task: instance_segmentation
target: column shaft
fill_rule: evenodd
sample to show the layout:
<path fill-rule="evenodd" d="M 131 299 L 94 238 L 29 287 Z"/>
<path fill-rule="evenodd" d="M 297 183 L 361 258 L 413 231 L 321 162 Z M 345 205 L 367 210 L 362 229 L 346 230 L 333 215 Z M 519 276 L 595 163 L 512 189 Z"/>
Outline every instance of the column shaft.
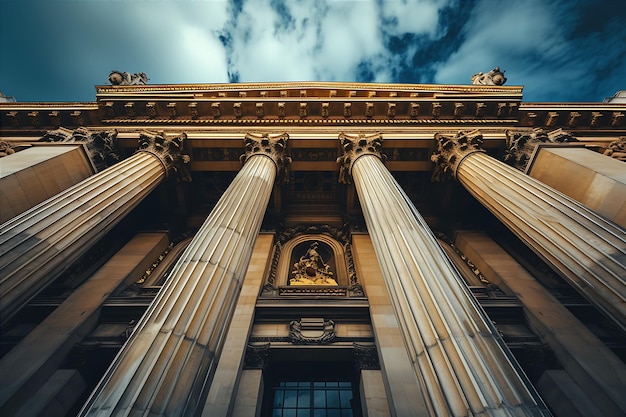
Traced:
<path fill-rule="evenodd" d="M 0 314 L 3 324 L 12 317 L 19 308 L 51 282 L 105 233 L 111 229 L 166 177 L 166 172 L 163 163 L 153 154 L 140 152 L 127 159 L 99 173 L 88 178 L 1 225 L 0 230 Z"/>
<path fill-rule="evenodd" d="M 352 166 L 352 175 L 374 245 L 404 338 L 417 375 L 426 391 L 433 410 L 432 415 L 461 416 L 474 415 L 529 416 L 549 415 L 540 400 L 522 377 L 513 360 L 461 278 L 444 253 L 427 225 L 390 173 L 376 156 L 366 154 L 355 160 Z"/>
<path fill-rule="evenodd" d="M 466 156 L 456 169 L 456 178 L 473 196 L 512 231 L 541 258 L 551 265 L 583 295 L 599 309 L 615 320 L 626 331 L 626 233 L 623 229 L 548 186 L 481 152 L 475 152 Z"/>
<path fill-rule="evenodd" d="M 456 243 L 460 250 L 474 262 L 490 281 L 509 293 L 515 294 L 523 304 L 528 323 L 541 338 L 544 343 L 548 343 L 564 368 L 573 379 L 590 397 L 589 401 L 595 404 L 606 415 L 626 415 L 626 398 L 623 394 L 626 390 L 626 365 L 542 285 L 495 242 L 484 233 L 460 231 L 456 236 Z"/>
<path fill-rule="evenodd" d="M 203 395 L 211 383 L 228 325 L 237 301 L 242 282 L 272 189 L 276 173 L 276 164 L 270 157 L 255 155 L 249 158 L 174 267 L 167 282 L 155 300 L 81 412 L 82 416 L 142 415 L 183 416 L 194 415 L 203 404 Z"/>

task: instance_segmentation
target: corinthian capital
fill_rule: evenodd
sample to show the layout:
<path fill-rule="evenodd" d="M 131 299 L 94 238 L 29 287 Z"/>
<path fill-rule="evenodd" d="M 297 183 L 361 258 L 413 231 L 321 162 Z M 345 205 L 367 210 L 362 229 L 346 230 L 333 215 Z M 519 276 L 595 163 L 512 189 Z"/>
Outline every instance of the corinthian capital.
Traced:
<path fill-rule="evenodd" d="M 286 132 L 275 136 L 270 136 L 266 133 L 258 135 L 247 133 L 244 140 L 245 146 L 245 153 L 239 158 L 243 164 L 254 155 L 263 155 L 269 157 L 276 164 L 277 170 L 277 179 L 287 182 L 288 178 L 288 167 L 291 162 L 291 158 L 286 155 L 286 147 L 289 136 Z"/>
<path fill-rule="evenodd" d="M 604 151 L 604 155 L 606 155 L 619 160 L 626 162 L 626 137 L 620 137 L 618 140 L 614 141 L 609 144 L 607 149 Z"/>
<path fill-rule="evenodd" d="M 531 131 L 518 131 L 506 130 L 506 149 L 504 155 L 504 161 L 517 169 L 524 172 L 528 164 L 537 145 L 543 143 L 562 143 L 576 141 L 578 140 L 572 136 L 567 132 L 561 129 L 558 129 L 550 132 L 546 132 L 539 128 L 536 128 Z"/>
<path fill-rule="evenodd" d="M 114 129 L 102 131 L 91 131 L 83 127 L 72 130 L 61 128 L 48 132 L 39 140 L 42 142 L 52 142 L 81 143 L 85 144 L 89 154 L 89 156 L 97 170 L 100 171 L 118 162 L 120 158 L 116 140 L 118 132 Z"/>
<path fill-rule="evenodd" d="M 346 184 L 351 182 L 351 173 L 353 164 L 360 156 L 367 155 L 374 155 L 382 161 L 386 161 L 386 156 L 381 152 L 383 140 L 380 133 L 370 135 L 360 134 L 356 136 L 342 133 L 339 136 L 340 143 L 343 150 L 343 155 L 336 160 L 340 165 L 339 181 Z"/>
<path fill-rule="evenodd" d="M 436 164 L 433 173 L 433 181 L 439 181 L 449 177 L 456 177 L 457 170 L 462 160 L 472 153 L 481 152 L 485 152 L 481 147 L 483 142 L 482 135 L 478 130 L 467 132 L 459 131 L 454 137 L 436 133 L 435 138 L 438 143 L 438 147 L 431 157 L 431 160 Z"/>
<path fill-rule="evenodd" d="M 166 169 L 166 173 L 174 172 L 180 180 L 190 181 L 191 177 L 188 169 L 186 165 L 190 161 L 190 157 L 183 153 L 183 147 L 184 141 L 187 137 L 186 132 L 176 136 L 166 136 L 163 132 L 157 133 L 146 131 L 140 133 L 138 152 L 147 152 L 157 157 Z"/>

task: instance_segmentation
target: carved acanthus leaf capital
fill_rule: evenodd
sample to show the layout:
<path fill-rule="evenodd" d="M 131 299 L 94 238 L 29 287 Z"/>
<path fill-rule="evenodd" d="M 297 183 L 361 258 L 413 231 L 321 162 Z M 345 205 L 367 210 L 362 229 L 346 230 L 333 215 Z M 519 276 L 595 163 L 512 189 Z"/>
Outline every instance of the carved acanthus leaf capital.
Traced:
<path fill-rule="evenodd" d="M 62 128 L 47 132 L 40 140 L 42 142 L 52 142 L 81 143 L 85 144 L 89 154 L 89 156 L 97 170 L 100 171 L 118 162 L 120 158 L 117 142 L 117 136 L 118 132 L 114 129 L 101 131 L 91 131 L 84 127 L 80 127 L 72 131 L 68 129 Z"/>
<path fill-rule="evenodd" d="M 15 151 L 10 143 L 5 141 L 0 140 L 0 157 L 2 157 L 16 153 L 15 152 Z"/>
<path fill-rule="evenodd" d="M 363 155 L 373 155 L 385 162 L 387 156 L 381 153 L 383 140 L 380 133 L 370 135 L 360 134 L 356 136 L 342 133 L 339 136 L 340 143 L 343 151 L 343 155 L 336 159 L 340 166 L 339 182 L 347 184 L 351 182 L 351 178 L 352 168 L 356 160 Z"/>
<path fill-rule="evenodd" d="M 150 153 L 157 157 L 165 167 L 167 174 L 174 172 L 179 180 L 187 181 L 191 181 L 191 176 L 187 165 L 190 161 L 189 155 L 183 153 L 183 146 L 187 136 L 184 132 L 175 136 L 166 136 L 163 132 L 157 133 L 146 131 L 140 133 L 138 152 L 145 152 Z"/>
<path fill-rule="evenodd" d="M 289 136 L 286 132 L 275 136 L 271 136 L 266 133 L 258 135 L 247 133 L 244 140 L 245 146 L 245 153 L 239 158 L 243 164 L 253 156 L 258 155 L 263 155 L 269 157 L 276 164 L 277 170 L 277 181 L 287 182 L 289 178 L 288 173 L 288 168 L 292 158 L 286 155 L 286 147 Z"/>
<path fill-rule="evenodd" d="M 604 154 L 613 158 L 626 162 L 626 136 L 624 136 L 615 141 L 611 142 L 608 147 L 604 152 Z"/>
<path fill-rule="evenodd" d="M 452 177 L 456 178 L 456 173 L 460 164 L 464 158 L 473 153 L 480 152 L 486 152 L 481 147 L 483 142 L 482 135 L 478 130 L 468 132 L 460 131 L 454 136 L 448 136 L 438 133 L 434 135 L 438 143 L 438 147 L 431 157 L 432 162 L 434 162 L 435 166 L 432 177 L 433 181 L 438 181 Z"/>
<path fill-rule="evenodd" d="M 539 128 L 536 128 L 531 131 L 518 131 L 506 130 L 506 148 L 503 161 L 521 171 L 525 171 L 528 164 L 532 157 L 534 151 L 537 145 L 543 143 L 564 143 L 577 141 L 577 139 L 567 132 L 562 129 L 558 129 L 550 132 L 546 132 Z"/>

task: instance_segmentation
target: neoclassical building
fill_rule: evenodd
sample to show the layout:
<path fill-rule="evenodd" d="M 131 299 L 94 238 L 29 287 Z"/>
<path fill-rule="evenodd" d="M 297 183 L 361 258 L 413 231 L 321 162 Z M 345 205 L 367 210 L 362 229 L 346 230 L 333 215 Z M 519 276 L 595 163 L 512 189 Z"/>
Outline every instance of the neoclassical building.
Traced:
<path fill-rule="evenodd" d="M 279 416 L 283 417 L 538 416 L 624 416 L 626 407 L 626 103 L 529 103 L 522 101 L 522 87 L 484 82 L 491 72 L 469 85 L 292 83 L 151 85 L 127 73 L 112 74 L 111 85 L 97 86 L 93 103 L 0 103 L 0 416 Z"/>

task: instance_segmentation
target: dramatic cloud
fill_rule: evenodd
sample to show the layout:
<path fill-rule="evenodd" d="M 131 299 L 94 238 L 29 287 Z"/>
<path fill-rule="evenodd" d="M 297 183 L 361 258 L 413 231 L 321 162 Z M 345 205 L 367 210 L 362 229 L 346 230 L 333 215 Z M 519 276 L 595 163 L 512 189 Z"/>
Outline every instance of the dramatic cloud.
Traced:
<path fill-rule="evenodd" d="M 105 83 L 110 70 L 148 73 L 151 83 L 191 83 L 281 81 L 336 81 L 469 84 L 472 74 L 498 66 L 507 71 L 508 84 L 524 85 L 526 101 L 599 100 L 625 87 L 626 59 L 626 10 L 618 0 L 513 0 L 506 2 L 491 0 L 301 0 L 178 0 L 174 1 L 152 0 L 118 1 L 114 0 L 0 0 L 0 91 L 24 101 L 93 101 L 93 85 Z"/>

